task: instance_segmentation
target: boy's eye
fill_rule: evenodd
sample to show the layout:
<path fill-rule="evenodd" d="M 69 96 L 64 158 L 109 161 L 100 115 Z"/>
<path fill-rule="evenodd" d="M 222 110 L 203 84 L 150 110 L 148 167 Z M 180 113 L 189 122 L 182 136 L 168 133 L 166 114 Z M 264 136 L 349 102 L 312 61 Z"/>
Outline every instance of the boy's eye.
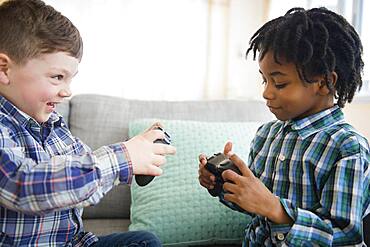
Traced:
<path fill-rule="evenodd" d="M 51 78 L 53 78 L 59 80 L 63 80 L 64 76 L 62 75 L 56 75 Z"/>
<path fill-rule="evenodd" d="M 279 84 L 275 84 L 275 86 L 277 89 L 281 89 L 285 88 L 287 84 L 286 83 L 283 83 Z"/>

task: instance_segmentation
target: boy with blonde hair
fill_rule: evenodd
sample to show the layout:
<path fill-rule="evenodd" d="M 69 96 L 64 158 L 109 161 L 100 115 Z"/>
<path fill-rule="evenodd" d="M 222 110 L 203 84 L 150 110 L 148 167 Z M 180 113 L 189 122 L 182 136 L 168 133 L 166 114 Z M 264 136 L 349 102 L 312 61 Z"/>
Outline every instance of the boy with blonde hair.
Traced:
<path fill-rule="evenodd" d="M 70 84 L 72 79 L 76 74 L 83 50 L 82 40 L 76 27 L 65 17 L 50 6 L 46 5 L 40 0 L 10 0 L 0 4 L 0 194 L 0 246 L 120 246 L 133 244 L 137 246 L 161 246 L 159 239 L 149 232 L 134 232 L 120 233 L 99 237 L 84 231 L 81 216 L 83 207 L 95 204 L 117 183 L 130 183 L 134 174 L 153 175 L 160 175 L 162 171 L 159 166 L 165 163 L 165 155 L 175 154 L 175 148 L 169 145 L 153 143 L 154 139 L 164 139 L 164 132 L 154 129 L 158 124 L 154 125 L 145 132 L 127 141 L 102 147 L 94 152 L 86 145 L 71 134 L 61 115 L 55 112 L 56 107 L 65 98 L 71 96 Z"/>

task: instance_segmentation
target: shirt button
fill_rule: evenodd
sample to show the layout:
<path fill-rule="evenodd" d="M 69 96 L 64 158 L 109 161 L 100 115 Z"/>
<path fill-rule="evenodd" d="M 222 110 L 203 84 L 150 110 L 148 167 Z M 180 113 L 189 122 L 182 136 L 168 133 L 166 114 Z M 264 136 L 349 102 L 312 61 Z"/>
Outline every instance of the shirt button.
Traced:
<path fill-rule="evenodd" d="M 276 237 L 279 241 L 283 241 L 285 238 L 284 234 L 280 233 L 279 232 L 276 236 Z"/>
<path fill-rule="evenodd" d="M 280 233 L 278 233 L 277 236 L 276 236 L 279 241 L 283 241 L 285 238 L 284 234 Z"/>
<path fill-rule="evenodd" d="M 279 154 L 278 160 L 279 158 L 280 161 L 284 161 L 285 160 L 285 156 L 283 154 Z"/>

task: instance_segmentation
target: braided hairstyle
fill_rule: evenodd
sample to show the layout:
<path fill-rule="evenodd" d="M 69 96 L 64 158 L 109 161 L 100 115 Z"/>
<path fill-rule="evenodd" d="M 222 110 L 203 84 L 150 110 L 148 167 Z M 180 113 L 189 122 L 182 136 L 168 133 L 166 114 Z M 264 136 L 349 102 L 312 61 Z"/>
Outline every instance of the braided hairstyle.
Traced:
<path fill-rule="evenodd" d="M 272 20 L 263 25 L 252 37 L 249 42 L 250 46 L 247 51 L 247 56 L 252 50 L 254 61 L 258 50 L 259 54 L 259 59 L 262 59 L 268 50 L 273 51 L 275 63 L 281 64 L 278 58 L 283 58 L 288 62 L 294 63 L 300 78 L 307 83 L 314 83 L 313 77 L 319 75 L 324 75 L 326 85 L 337 100 L 338 106 L 343 107 L 347 101 L 351 102 L 357 89 L 360 90 L 362 85 L 362 80 L 361 76 L 364 64 L 361 57 L 363 48 L 359 36 L 353 27 L 341 16 L 325 8 L 321 7 L 308 10 L 301 8 L 292 8 L 285 15 Z M 334 70 L 338 76 L 335 86 L 330 80 L 330 75 Z"/>

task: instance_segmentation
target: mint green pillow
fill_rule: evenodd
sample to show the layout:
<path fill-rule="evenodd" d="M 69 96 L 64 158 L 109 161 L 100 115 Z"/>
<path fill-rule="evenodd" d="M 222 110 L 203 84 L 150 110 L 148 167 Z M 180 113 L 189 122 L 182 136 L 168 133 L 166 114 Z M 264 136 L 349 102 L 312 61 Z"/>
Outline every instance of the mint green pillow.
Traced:
<path fill-rule="evenodd" d="M 131 223 L 128 230 L 148 230 L 154 232 L 161 240 L 164 246 L 177 246 L 211 244 L 226 244 L 241 243 L 245 229 L 250 220 L 249 216 L 232 210 L 220 203 L 218 199 L 209 195 L 207 190 L 198 183 L 198 154 L 203 153 L 209 156 L 215 153 L 223 151 L 224 144 L 230 139 L 233 143 L 234 152 L 247 161 L 250 143 L 257 129 L 262 124 L 255 122 L 203 122 L 176 120 L 160 120 L 167 132 L 171 135 L 172 143 L 177 149 L 177 155 L 167 157 L 167 162 L 162 168 L 164 173 L 146 186 L 140 187 L 134 181 L 131 187 Z M 156 120 L 150 119 L 142 119 L 129 123 L 129 137 L 134 136 L 148 128 Z"/>

